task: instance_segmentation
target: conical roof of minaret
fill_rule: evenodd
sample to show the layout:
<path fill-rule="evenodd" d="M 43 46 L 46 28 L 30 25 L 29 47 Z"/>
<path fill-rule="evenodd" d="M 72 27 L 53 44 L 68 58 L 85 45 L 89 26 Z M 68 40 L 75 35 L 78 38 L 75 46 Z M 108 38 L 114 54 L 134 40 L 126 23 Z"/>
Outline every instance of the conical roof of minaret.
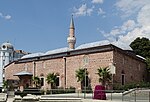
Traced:
<path fill-rule="evenodd" d="M 74 30 L 74 25 L 73 14 L 71 20 L 70 24 L 70 28 L 73 28 Z"/>

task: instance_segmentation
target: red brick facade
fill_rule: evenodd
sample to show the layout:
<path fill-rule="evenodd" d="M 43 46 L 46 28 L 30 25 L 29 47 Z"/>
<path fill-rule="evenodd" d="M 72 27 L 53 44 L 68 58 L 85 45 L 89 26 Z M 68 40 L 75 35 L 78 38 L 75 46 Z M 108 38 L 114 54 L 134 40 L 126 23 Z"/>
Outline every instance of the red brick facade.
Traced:
<path fill-rule="evenodd" d="M 143 59 L 140 58 L 135 55 L 121 49 L 115 46 L 110 44 L 111 45 L 107 45 L 90 48 L 74 50 L 69 51 L 61 53 L 42 56 L 41 57 L 37 57 L 21 59 L 10 64 L 5 67 L 5 80 L 14 80 L 19 78 L 15 76 L 12 76 L 17 73 L 25 70 L 28 72 L 35 74 L 35 76 L 42 77 L 44 78 L 44 86 L 41 88 L 47 89 L 45 88 L 49 88 L 49 86 L 46 81 L 46 77 L 48 73 L 52 72 L 57 73 L 59 74 L 60 82 L 60 87 L 68 87 L 72 86 L 76 88 L 77 89 L 81 87 L 80 82 L 77 82 L 77 78 L 75 76 L 75 71 L 79 69 L 80 68 L 86 68 L 89 73 L 89 77 L 91 81 L 91 85 L 93 89 L 95 85 L 99 84 L 98 79 L 99 78 L 97 74 L 97 69 L 100 67 L 104 67 L 109 66 L 110 62 L 114 64 L 116 68 L 116 74 L 114 75 L 113 82 L 114 84 L 117 83 L 121 85 L 122 81 L 122 80 L 121 76 L 124 75 L 125 77 L 125 84 L 134 82 L 135 83 L 145 80 L 146 76 L 146 65 Z M 65 85 L 65 81 L 66 79 L 66 83 Z M 66 73 L 66 78 L 65 76 Z"/>

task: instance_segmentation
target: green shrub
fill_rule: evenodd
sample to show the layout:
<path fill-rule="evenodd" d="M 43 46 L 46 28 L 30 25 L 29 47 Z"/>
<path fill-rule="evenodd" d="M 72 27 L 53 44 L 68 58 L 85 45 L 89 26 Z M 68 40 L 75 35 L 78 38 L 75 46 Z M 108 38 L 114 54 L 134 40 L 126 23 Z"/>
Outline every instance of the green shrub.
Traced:
<path fill-rule="evenodd" d="M 23 92 L 19 95 L 22 97 L 22 98 L 28 94 L 24 92 Z"/>
<path fill-rule="evenodd" d="M 52 90 L 46 90 L 46 94 L 52 94 Z"/>
<path fill-rule="evenodd" d="M 24 89 L 22 93 L 20 90 L 15 91 L 15 95 L 20 95 L 22 97 L 27 95 L 28 94 L 36 95 L 40 95 L 44 94 L 44 90 L 42 90 L 35 88 L 27 88 L 29 89 Z"/>
<path fill-rule="evenodd" d="M 138 84 L 139 86 L 139 88 L 150 88 L 150 83 L 148 82 L 142 82 Z"/>
<path fill-rule="evenodd" d="M 57 94 L 70 93 L 75 93 L 75 88 L 73 87 L 68 88 L 64 89 L 65 88 L 61 87 L 60 88 L 48 90 L 47 89 L 46 94 Z"/>
<path fill-rule="evenodd" d="M 91 87 L 86 87 L 86 93 L 92 93 L 93 92 Z M 85 93 L 85 90 L 83 88 L 82 93 Z"/>
<path fill-rule="evenodd" d="M 36 95 L 41 95 L 42 94 L 40 89 L 36 88 L 26 88 L 28 89 L 24 89 L 23 92 L 24 93 Z"/>
<path fill-rule="evenodd" d="M 132 83 L 130 84 L 123 85 L 117 84 L 113 85 L 113 90 L 125 90 L 126 91 L 133 88 L 136 88 L 136 84 Z"/>
<path fill-rule="evenodd" d="M 44 90 L 40 90 L 41 95 L 44 95 L 45 91 Z"/>
<path fill-rule="evenodd" d="M 116 84 L 113 85 L 113 90 L 125 90 L 126 91 L 130 89 L 137 88 L 150 88 L 150 83 L 148 82 L 141 82 L 139 83 L 132 83 L 124 85 Z"/>
<path fill-rule="evenodd" d="M 14 94 L 17 95 L 21 95 L 22 92 L 19 90 L 17 90 L 17 92 L 16 90 Z"/>

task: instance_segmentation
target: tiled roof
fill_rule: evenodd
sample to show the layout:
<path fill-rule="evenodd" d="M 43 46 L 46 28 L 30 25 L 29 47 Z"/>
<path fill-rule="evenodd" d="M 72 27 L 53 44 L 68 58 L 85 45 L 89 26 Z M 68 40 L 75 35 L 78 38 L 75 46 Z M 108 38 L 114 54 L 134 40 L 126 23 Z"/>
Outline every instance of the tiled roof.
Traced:
<path fill-rule="evenodd" d="M 76 48 L 76 49 L 80 49 L 93 47 L 105 45 L 109 44 L 111 43 L 107 40 L 102 40 L 104 41 L 99 41 L 90 43 L 86 43 L 81 45 Z"/>
<path fill-rule="evenodd" d="M 28 58 L 37 57 L 47 55 L 56 54 L 69 51 L 78 50 L 88 48 L 96 47 L 105 45 L 112 44 L 107 40 L 102 40 L 104 41 L 99 41 L 90 43 L 86 43 L 81 45 L 74 49 L 70 49 L 67 47 L 56 49 L 48 51 L 45 53 L 39 53 L 41 52 L 37 53 L 29 54 L 22 57 L 21 59 Z M 115 43 L 111 43 L 116 46 L 118 45 Z"/>
<path fill-rule="evenodd" d="M 22 57 L 21 59 L 27 58 L 40 56 L 44 55 L 44 53 L 38 52 L 40 53 L 36 53 L 28 54 Z"/>
<path fill-rule="evenodd" d="M 67 47 L 63 47 L 65 48 L 61 48 L 53 50 L 47 51 L 44 55 L 54 54 L 64 52 L 72 50 Z"/>

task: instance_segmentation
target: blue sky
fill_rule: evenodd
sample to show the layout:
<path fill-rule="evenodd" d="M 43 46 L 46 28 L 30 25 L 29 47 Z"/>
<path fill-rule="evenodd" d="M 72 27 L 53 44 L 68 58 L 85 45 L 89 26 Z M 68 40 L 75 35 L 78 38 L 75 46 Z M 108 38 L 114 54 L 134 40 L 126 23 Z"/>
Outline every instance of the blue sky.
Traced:
<path fill-rule="evenodd" d="M 68 46 L 67 42 L 67 38 L 69 33 L 69 27 L 72 13 L 74 15 L 75 31 L 75 35 L 77 39 L 76 47 L 82 44 L 87 43 L 99 41 L 109 42 L 115 45 L 124 49 L 129 49 L 129 44 L 137 37 L 145 37 L 150 38 L 150 0 L 0 0 L 0 43 L 8 41 L 14 45 L 15 49 L 21 49 L 25 51 L 33 53 L 34 52 L 45 52 L 51 50 Z"/>

